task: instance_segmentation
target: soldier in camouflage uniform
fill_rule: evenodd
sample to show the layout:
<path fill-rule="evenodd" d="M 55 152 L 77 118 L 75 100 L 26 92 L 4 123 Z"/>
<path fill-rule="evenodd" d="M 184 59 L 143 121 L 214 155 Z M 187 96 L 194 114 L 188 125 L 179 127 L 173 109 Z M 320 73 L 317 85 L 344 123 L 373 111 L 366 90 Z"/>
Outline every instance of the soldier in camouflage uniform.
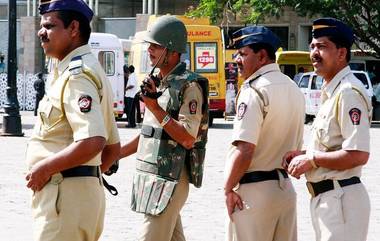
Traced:
<path fill-rule="evenodd" d="M 152 66 L 157 66 L 160 70 L 157 77 L 150 75 L 144 82 L 141 96 L 146 106 L 141 133 L 131 141 L 122 147 L 121 156 L 125 157 L 137 151 L 136 171 L 133 183 L 132 200 L 131 206 L 134 211 L 145 214 L 142 230 L 139 240 L 165 241 L 176 240 L 185 240 L 181 222 L 180 211 L 188 197 L 189 181 L 197 187 L 201 185 L 208 125 L 208 81 L 203 77 L 186 69 L 186 64 L 180 62 L 180 54 L 186 52 L 187 33 L 184 24 L 173 16 L 164 16 L 159 18 L 147 32 L 144 41 L 149 43 L 148 51 Z M 154 78 L 160 82 L 155 84 Z"/>

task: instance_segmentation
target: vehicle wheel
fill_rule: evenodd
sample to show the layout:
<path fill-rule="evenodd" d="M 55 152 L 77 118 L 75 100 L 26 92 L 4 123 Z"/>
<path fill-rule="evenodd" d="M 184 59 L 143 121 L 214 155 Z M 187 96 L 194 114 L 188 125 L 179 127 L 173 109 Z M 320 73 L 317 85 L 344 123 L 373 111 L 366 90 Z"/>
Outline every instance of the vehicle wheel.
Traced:
<path fill-rule="evenodd" d="M 117 121 L 120 121 L 122 118 L 123 114 L 117 114 L 115 117 L 116 122 Z"/>

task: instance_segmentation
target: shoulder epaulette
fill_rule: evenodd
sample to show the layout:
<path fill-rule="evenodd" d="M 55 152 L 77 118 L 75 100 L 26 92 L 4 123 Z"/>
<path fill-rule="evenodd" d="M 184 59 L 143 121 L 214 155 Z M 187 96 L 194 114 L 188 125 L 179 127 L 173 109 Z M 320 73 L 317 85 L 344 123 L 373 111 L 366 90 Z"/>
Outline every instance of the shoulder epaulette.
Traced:
<path fill-rule="evenodd" d="M 72 58 L 69 64 L 69 70 L 72 75 L 76 75 L 81 73 L 83 72 L 82 67 L 82 56 L 76 56 Z"/>

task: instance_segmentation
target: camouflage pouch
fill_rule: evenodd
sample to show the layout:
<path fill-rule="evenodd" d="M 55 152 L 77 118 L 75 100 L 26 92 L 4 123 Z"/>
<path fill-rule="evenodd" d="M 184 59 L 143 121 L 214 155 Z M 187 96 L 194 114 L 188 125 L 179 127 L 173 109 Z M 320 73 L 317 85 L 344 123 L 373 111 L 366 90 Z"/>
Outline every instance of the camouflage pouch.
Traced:
<path fill-rule="evenodd" d="M 189 180 L 195 187 L 199 188 L 202 184 L 204 164 L 205 158 L 207 138 L 208 128 L 208 114 L 207 110 L 203 116 L 201 124 L 198 133 L 197 142 L 194 143 L 194 147 L 187 151 L 186 164 L 188 168 L 189 174 Z"/>
<path fill-rule="evenodd" d="M 132 210 L 136 212 L 153 215 L 160 215 L 166 208 L 170 201 L 178 181 L 170 181 L 151 174 L 137 172 L 134 177 L 133 184 L 131 206 Z"/>
<path fill-rule="evenodd" d="M 204 162 L 206 149 L 204 148 L 194 148 L 188 151 L 188 159 L 187 164 L 189 172 L 189 180 L 194 186 L 198 188 L 201 187 L 202 183 L 203 176 Z"/>

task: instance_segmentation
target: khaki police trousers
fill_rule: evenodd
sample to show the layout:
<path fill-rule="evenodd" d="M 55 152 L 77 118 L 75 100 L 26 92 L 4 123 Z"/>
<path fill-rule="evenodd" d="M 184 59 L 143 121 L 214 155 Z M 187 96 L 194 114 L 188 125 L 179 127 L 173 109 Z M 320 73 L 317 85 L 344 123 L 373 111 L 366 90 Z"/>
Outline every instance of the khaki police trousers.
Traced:
<path fill-rule="evenodd" d="M 189 178 L 185 167 L 182 171 L 181 176 L 179 182 L 176 187 L 172 198 L 167 207 L 161 214 L 157 216 L 149 215 L 145 215 L 142 227 L 142 230 L 140 234 L 139 241 L 186 241 L 183 231 L 181 220 L 180 212 L 188 196 L 189 190 Z"/>
<path fill-rule="evenodd" d="M 370 211 L 370 203 L 368 194 L 363 184 L 361 183 L 343 187 L 342 189 L 336 181 L 334 183 L 335 189 L 321 194 L 316 197 L 311 199 L 310 207 L 312 222 L 317 241 L 363 241 L 367 240 L 368 227 Z"/>
<path fill-rule="evenodd" d="M 32 209 L 34 220 L 34 241 L 94 241 L 98 240 L 103 229 L 105 206 L 105 196 L 104 191 L 99 179 L 95 177 L 71 177 L 69 178 L 64 178 L 60 184 L 47 183 L 42 190 L 33 194 L 32 201 Z"/>
<path fill-rule="evenodd" d="M 237 192 L 242 198 L 244 206 L 243 210 L 236 209 L 232 215 L 233 222 L 227 216 L 227 224 L 226 241 L 297 241 L 296 218 L 296 194 L 291 182 L 288 178 L 284 179 L 281 175 L 281 180 L 272 180 L 260 182 L 244 184 L 240 185 Z"/>

